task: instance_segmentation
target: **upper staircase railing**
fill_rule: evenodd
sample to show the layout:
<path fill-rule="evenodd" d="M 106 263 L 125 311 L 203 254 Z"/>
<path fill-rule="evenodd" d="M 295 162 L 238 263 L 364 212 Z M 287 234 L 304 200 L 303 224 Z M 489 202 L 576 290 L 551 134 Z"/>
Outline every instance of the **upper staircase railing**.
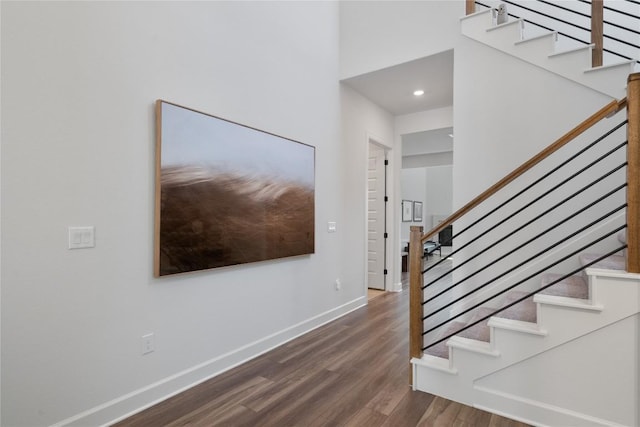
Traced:
<path fill-rule="evenodd" d="M 627 11 L 637 7 L 640 11 L 640 0 L 622 0 L 606 3 L 602 0 L 575 0 L 571 2 L 565 2 L 538 0 L 524 4 L 518 1 L 500 0 L 499 3 L 507 4 L 508 15 L 513 18 L 520 19 L 527 23 L 544 30 L 552 31 L 552 26 L 559 35 L 584 45 L 593 44 L 592 55 L 592 67 L 598 67 L 603 65 L 603 56 L 605 52 L 619 59 L 633 60 L 639 62 L 638 57 L 640 50 L 640 14 Z M 472 0 L 466 0 L 466 14 L 475 13 L 477 6 L 491 8 L 487 1 L 483 2 Z"/>
<path fill-rule="evenodd" d="M 629 75 L 626 99 L 611 102 L 461 208 L 424 235 L 421 227 L 412 227 L 409 248 L 410 306 L 410 358 L 420 358 L 425 350 L 473 326 L 582 270 L 584 266 L 576 268 L 571 258 L 591 247 L 605 248 L 602 255 L 592 260 L 589 265 L 626 248 L 626 271 L 640 274 L 640 73 Z M 455 242 L 454 267 L 443 273 L 437 262 L 424 269 L 424 244 L 452 224 L 457 232 L 450 238 Z M 519 296 L 474 317 L 475 321 L 452 332 L 450 326 L 455 321 L 512 290 L 523 288 Z M 571 271 L 533 291 L 530 285 L 532 279 L 560 265 Z M 611 126 L 603 119 L 612 117 L 626 108 L 627 118 Z M 626 227 L 626 245 L 607 243 Z M 593 142 L 586 144 L 581 140 L 591 138 L 596 131 L 598 135 Z M 498 264 L 508 260 L 507 270 L 500 270 Z M 487 225 L 488 219 L 496 217 L 495 223 Z M 470 285 L 471 277 L 481 285 Z M 425 272 L 431 276 L 425 286 Z M 525 204 L 517 207 L 515 200 Z M 518 246 L 509 248 L 509 242 Z"/>

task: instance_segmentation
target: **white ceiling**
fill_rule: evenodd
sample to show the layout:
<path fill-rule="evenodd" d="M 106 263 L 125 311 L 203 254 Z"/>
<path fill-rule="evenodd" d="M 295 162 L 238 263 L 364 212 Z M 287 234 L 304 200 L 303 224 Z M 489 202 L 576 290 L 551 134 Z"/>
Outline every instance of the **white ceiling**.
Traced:
<path fill-rule="evenodd" d="M 434 55 L 394 66 L 343 80 L 348 85 L 370 100 L 395 116 L 409 114 L 453 105 L 453 50 Z M 444 128 L 409 134 L 402 136 L 403 167 L 426 167 L 452 163 L 453 139 L 448 135 L 453 133 L 453 128 Z M 425 94 L 419 97 L 414 96 L 413 92 L 418 89 L 424 90 Z"/>
<path fill-rule="evenodd" d="M 376 71 L 343 80 L 343 82 L 395 116 L 450 106 L 453 104 L 453 51 L 449 50 L 441 53 Z M 414 96 L 413 92 L 418 89 L 424 90 L 425 94 L 419 97 Z"/>

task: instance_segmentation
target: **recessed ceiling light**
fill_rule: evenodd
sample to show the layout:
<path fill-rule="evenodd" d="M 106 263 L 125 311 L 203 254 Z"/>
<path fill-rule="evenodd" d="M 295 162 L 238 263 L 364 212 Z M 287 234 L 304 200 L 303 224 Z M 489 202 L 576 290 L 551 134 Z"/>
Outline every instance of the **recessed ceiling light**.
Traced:
<path fill-rule="evenodd" d="M 412 93 L 416 96 L 420 96 L 424 95 L 424 90 L 417 90 Z"/>

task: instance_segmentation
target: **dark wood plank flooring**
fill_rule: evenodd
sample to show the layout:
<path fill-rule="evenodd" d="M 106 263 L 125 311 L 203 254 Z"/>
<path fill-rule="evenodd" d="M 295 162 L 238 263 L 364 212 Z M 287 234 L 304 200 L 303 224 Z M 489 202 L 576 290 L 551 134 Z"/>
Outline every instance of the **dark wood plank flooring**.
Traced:
<path fill-rule="evenodd" d="M 409 372 L 408 349 L 408 291 L 399 293 L 387 293 L 370 300 L 368 305 L 174 397 L 116 424 L 117 427 L 142 426 L 362 426 L 372 427 L 379 426 L 407 427 L 420 426 L 462 426 L 522 427 L 527 425 L 422 392 L 413 392 L 408 384 Z"/>

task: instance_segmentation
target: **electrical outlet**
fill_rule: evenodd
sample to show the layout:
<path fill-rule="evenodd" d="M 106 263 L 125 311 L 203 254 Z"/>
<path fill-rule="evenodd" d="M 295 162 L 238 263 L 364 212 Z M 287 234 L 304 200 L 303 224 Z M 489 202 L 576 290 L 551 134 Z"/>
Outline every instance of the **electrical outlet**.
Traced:
<path fill-rule="evenodd" d="M 155 351 L 155 337 L 153 333 L 149 333 L 149 334 L 144 335 L 141 337 L 142 341 L 142 353 L 143 355 L 148 354 Z"/>
<path fill-rule="evenodd" d="M 337 291 L 341 290 L 341 283 L 340 279 L 336 279 L 335 282 L 335 290 Z"/>

